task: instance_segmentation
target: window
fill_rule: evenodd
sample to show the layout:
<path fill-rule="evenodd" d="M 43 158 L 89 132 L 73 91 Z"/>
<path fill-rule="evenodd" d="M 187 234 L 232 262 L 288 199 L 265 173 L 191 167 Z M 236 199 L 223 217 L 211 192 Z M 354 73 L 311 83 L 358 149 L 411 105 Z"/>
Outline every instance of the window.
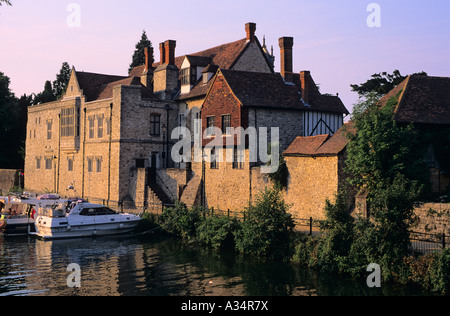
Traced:
<path fill-rule="evenodd" d="M 181 85 L 189 85 L 190 83 L 190 68 L 183 68 L 185 69 L 181 69 Z"/>
<path fill-rule="evenodd" d="M 96 171 L 97 173 L 101 173 L 102 169 L 102 157 L 97 157 L 96 160 Z"/>
<path fill-rule="evenodd" d="M 51 170 L 52 168 L 52 158 L 45 158 L 45 169 L 47 170 Z"/>
<path fill-rule="evenodd" d="M 62 109 L 61 112 L 61 137 L 71 137 L 75 136 L 74 131 L 75 133 L 75 109 L 73 108 L 70 108 L 66 109 Z M 79 112 L 77 112 L 77 117 L 79 114 Z"/>
<path fill-rule="evenodd" d="M 69 172 L 73 171 L 73 158 L 68 158 L 68 170 Z"/>
<path fill-rule="evenodd" d="M 145 159 L 136 159 L 136 168 L 145 168 Z"/>
<path fill-rule="evenodd" d="M 110 126 L 111 124 L 110 119 L 107 119 L 106 122 L 106 134 L 109 135 L 110 135 L 111 131 L 111 126 Z"/>
<path fill-rule="evenodd" d="M 152 114 L 150 117 L 150 135 L 153 136 L 160 136 L 160 130 L 161 120 L 161 116 L 158 114 Z"/>
<path fill-rule="evenodd" d="M 92 139 L 94 138 L 94 122 L 95 118 L 96 117 L 92 116 L 88 118 L 89 124 L 89 138 Z"/>
<path fill-rule="evenodd" d="M 231 115 L 222 115 L 222 134 L 228 134 L 227 131 L 227 129 L 231 128 Z"/>
<path fill-rule="evenodd" d="M 80 215 L 83 216 L 93 216 L 108 215 L 112 215 L 117 214 L 116 212 L 106 207 L 101 207 L 99 208 L 85 208 L 80 211 Z"/>
<path fill-rule="evenodd" d="M 47 140 L 51 140 L 52 138 L 52 120 L 48 120 L 46 121 L 47 129 Z"/>
<path fill-rule="evenodd" d="M 42 158 L 38 157 L 36 159 L 36 169 L 40 169 L 41 167 L 41 159 Z"/>
<path fill-rule="evenodd" d="M 234 148 L 233 165 L 233 169 L 244 169 L 244 161 L 245 159 L 244 154 L 244 150 Z"/>
<path fill-rule="evenodd" d="M 210 169 L 218 169 L 218 152 L 217 154 L 215 148 L 212 148 L 211 151 L 210 158 L 211 156 L 210 163 Z"/>
<path fill-rule="evenodd" d="M 89 173 L 93 172 L 93 158 L 87 158 L 87 165 L 88 171 Z"/>
<path fill-rule="evenodd" d="M 209 116 L 211 117 L 207 117 L 207 135 L 210 136 L 214 135 L 215 133 L 215 117 L 213 116 Z"/>
<path fill-rule="evenodd" d="M 103 126 L 104 116 L 103 114 L 101 115 L 97 115 L 97 136 L 98 138 L 102 138 L 103 136 Z"/>

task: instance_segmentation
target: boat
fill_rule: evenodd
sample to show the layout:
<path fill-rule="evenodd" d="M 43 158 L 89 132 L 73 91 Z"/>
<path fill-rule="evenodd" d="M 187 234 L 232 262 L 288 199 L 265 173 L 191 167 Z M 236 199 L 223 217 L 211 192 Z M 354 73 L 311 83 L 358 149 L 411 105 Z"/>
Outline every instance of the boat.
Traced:
<path fill-rule="evenodd" d="M 35 198 L 12 196 L 6 196 L 4 197 L 0 197 L 0 231 L 3 236 L 10 237 L 26 236 L 30 233 L 35 232 L 35 217 L 36 209 L 40 207 L 49 207 L 52 205 L 58 204 L 65 201 L 54 196 L 50 198 L 42 197 L 42 196 Z"/>
<path fill-rule="evenodd" d="M 109 236 L 123 234 L 133 232 L 141 220 L 140 216 L 126 213 L 119 213 L 101 204 L 94 204 L 83 201 L 73 202 L 69 201 L 50 208 L 40 208 L 35 221 L 36 232 L 32 234 L 43 239 L 51 239 L 74 238 L 98 236 Z"/>

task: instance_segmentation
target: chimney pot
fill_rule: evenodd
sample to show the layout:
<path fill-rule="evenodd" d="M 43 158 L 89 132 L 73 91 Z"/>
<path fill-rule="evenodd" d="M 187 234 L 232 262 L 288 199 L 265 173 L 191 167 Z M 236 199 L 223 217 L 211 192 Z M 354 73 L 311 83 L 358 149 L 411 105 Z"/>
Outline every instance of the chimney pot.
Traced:
<path fill-rule="evenodd" d="M 294 44 L 294 40 L 293 37 L 283 37 L 279 39 L 279 44 L 281 57 L 280 61 L 281 65 L 281 74 L 285 79 L 285 81 L 290 82 L 294 81 L 293 80 L 293 53 L 292 49 Z"/>
<path fill-rule="evenodd" d="M 165 51 L 165 47 L 164 43 L 160 43 L 159 45 L 160 53 L 160 65 L 165 64 L 165 59 L 166 55 Z"/>
<path fill-rule="evenodd" d="M 146 70 L 148 70 L 152 68 L 152 65 L 154 61 L 153 58 L 153 48 L 149 46 L 147 48 L 146 46 L 144 50 L 145 56 L 145 66 Z"/>
<path fill-rule="evenodd" d="M 245 26 L 247 36 L 246 37 L 247 41 L 254 42 L 255 40 L 256 24 L 251 22 L 249 24 L 248 22 Z"/>
<path fill-rule="evenodd" d="M 311 76 L 310 75 L 310 71 L 303 71 L 301 72 L 300 72 L 301 92 L 302 98 L 304 102 L 304 103 L 308 104 L 309 102 L 309 92 L 310 80 Z"/>
<path fill-rule="evenodd" d="M 174 65 L 175 63 L 175 55 L 176 41 L 172 40 L 167 40 L 164 44 L 165 48 L 165 52 L 166 56 L 165 59 L 165 63 L 169 65 Z"/>

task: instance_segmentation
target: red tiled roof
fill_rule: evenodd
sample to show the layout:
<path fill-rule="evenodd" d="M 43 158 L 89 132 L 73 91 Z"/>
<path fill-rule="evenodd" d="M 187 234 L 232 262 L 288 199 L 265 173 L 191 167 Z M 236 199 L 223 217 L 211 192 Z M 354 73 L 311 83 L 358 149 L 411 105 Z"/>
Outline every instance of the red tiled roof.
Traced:
<path fill-rule="evenodd" d="M 220 69 L 217 75 L 222 74 L 235 95 L 239 99 L 243 106 L 254 107 L 278 108 L 295 109 L 304 109 L 305 107 L 295 86 L 286 84 L 280 74 L 270 73 L 263 73 L 239 71 Z"/>
<path fill-rule="evenodd" d="M 304 137 L 297 137 L 291 144 L 283 154 L 286 156 L 322 156 L 337 155 L 342 152 L 350 141 L 347 135 L 354 132 L 353 123 L 347 123 L 338 130 L 333 136 L 323 135 Z"/>

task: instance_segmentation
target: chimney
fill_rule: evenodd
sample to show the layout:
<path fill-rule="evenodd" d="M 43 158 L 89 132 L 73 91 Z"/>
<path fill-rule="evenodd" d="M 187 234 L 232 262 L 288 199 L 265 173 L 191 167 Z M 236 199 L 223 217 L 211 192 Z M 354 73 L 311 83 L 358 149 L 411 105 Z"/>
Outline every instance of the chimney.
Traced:
<path fill-rule="evenodd" d="M 176 41 L 172 40 L 168 40 L 164 43 L 165 49 L 165 64 L 171 65 L 175 65 L 175 55 Z"/>
<path fill-rule="evenodd" d="M 247 42 L 252 42 L 252 44 L 255 40 L 256 24 L 250 22 L 245 25 L 246 33 L 247 34 L 246 36 Z"/>
<path fill-rule="evenodd" d="M 310 71 L 304 71 L 300 72 L 301 92 L 302 98 L 305 104 L 308 104 L 309 102 L 309 95 L 310 75 Z"/>
<path fill-rule="evenodd" d="M 154 61 L 153 58 L 153 48 L 149 46 L 144 48 L 145 58 L 145 69 L 148 70 L 152 68 L 152 65 Z"/>
<path fill-rule="evenodd" d="M 160 53 L 160 65 L 165 64 L 165 58 L 166 56 L 165 51 L 165 47 L 164 43 L 160 43 L 159 45 Z"/>
<path fill-rule="evenodd" d="M 284 78 L 286 82 L 293 82 L 293 53 L 292 49 L 293 47 L 294 41 L 292 37 L 283 37 L 279 39 L 279 43 L 281 58 L 281 74 Z"/>

